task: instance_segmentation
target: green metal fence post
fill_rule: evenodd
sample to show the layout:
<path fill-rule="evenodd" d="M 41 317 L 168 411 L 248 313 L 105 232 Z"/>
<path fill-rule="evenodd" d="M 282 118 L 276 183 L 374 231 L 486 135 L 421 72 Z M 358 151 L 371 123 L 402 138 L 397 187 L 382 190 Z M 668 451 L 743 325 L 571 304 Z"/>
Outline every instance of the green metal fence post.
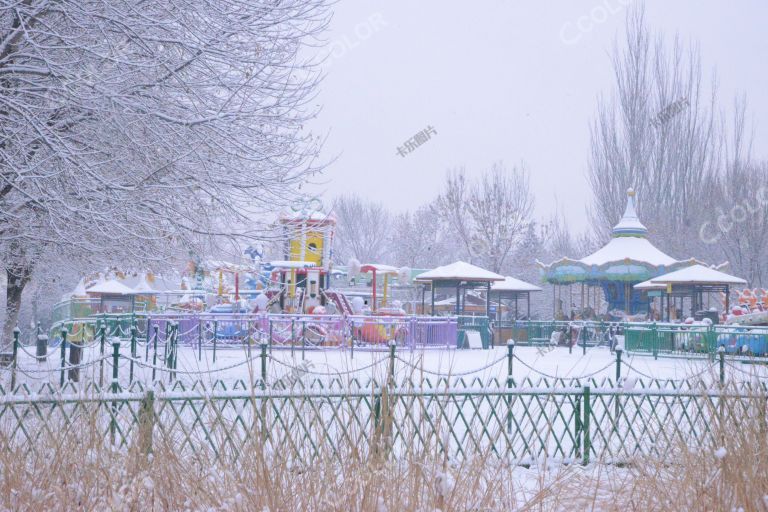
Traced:
<path fill-rule="evenodd" d="M 261 346 L 261 356 L 260 354 L 261 362 L 261 388 L 264 389 L 266 388 L 267 374 L 267 343 L 264 341 L 262 341 Z"/>
<path fill-rule="evenodd" d="M 156 370 L 157 358 L 159 330 L 159 326 L 156 324 L 154 325 L 153 342 L 153 349 L 152 372 L 152 381 L 155 382 L 156 378 Z"/>
<path fill-rule="evenodd" d="M 581 440 L 582 440 L 582 427 L 581 423 L 582 417 L 581 394 L 576 394 L 574 397 L 574 424 L 575 450 L 575 458 L 577 459 L 583 456 Z"/>
<path fill-rule="evenodd" d="M 590 387 L 586 385 L 583 389 L 583 418 L 582 422 L 583 442 L 583 451 L 582 464 L 585 465 L 589 464 L 591 447 L 590 426 L 591 407 L 590 398 Z"/>
<path fill-rule="evenodd" d="M 717 350 L 718 355 L 719 359 L 719 377 L 720 387 L 724 386 L 725 382 L 725 345 L 720 345 Z"/>
<path fill-rule="evenodd" d="M 99 319 L 99 325 L 100 361 L 99 382 L 99 386 L 100 390 L 103 390 L 104 368 L 104 360 L 106 337 L 106 323 L 102 323 Z"/>
<path fill-rule="evenodd" d="M 61 335 L 60 360 L 61 367 L 60 374 L 60 386 L 63 387 L 65 378 L 65 373 L 66 343 L 68 333 L 66 328 L 61 329 Z"/>
<path fill-rule="evenodd" d="M 390 340 L 389 369 L 388 375 L 389 375 L 388 381 L 388 385 L 394 386 L 395 380 L 395 368 L 396 346 L 396 340 Z"/>
<path fill-rule="evenodd" d="M 302 360 L 306 359 L 305 358 L 306 337 L 306 321 L 302 321 Z"/>
<path fill-rule="evenodd" d="M 13 393 L 16 383 L 16 376 L 17 362 L 19 342 L 20 330 L 18 326 L 14 328 L 13 333 L 12 361 L 11 386 L 11 393 Z"/>
<path fill-rule="evenodd" d="M 587 338 L 586 333 L 587 335 L 586 323 L 582 325 L 580 332 L 580 336 L 582 339 L 583 356 L 584 355 L 586 355 L 587 342 Z"/>
<path fill-rule="evenodd" d="M 119 363 L 120 351 L 120 343 L 119 339 L 116 341 L 113 340 L 112 344 L 113 350 L 112 358 L 113 362 L 112 377 L 112 382 L 111 387 L 113 393 L 117 393 L 119 389 L 118 378 Z"/>
<path fill-rule="evenodd" d="M 111 391 L 115 396 L 119 391 L 119 376 L 118 372 L 119 368 L 119 360 L 120 342 L 119 339 L 117 341 L 113 341 L 112 345 L 113 349 L 113 355 L 112 357 L 113 361 L 112 376 Z M 111 443 L 115 444 L 115 436 L 117 424 L 117 401 L 114 396 L 111 404 L 112 416 L 110 423 L 110 433 Z"/>
<path fill-rule="evenodd" d="M 218 320 L 214 321 L 213 342 L 213 363 L 217 362 L 216 361 L 217 342 L 218 324 Z"/>
<path fill-rule="evenodd" d="M 146 331 L 146 335 L 145 339 L 146 343 L 145 352 L 145 362 L 148 362 L 149 358 L 149 353 L 151 342 L 152 337 L 151 330 L 151 321 L 148 316 Z"/>
<path fill-rule="evenodd" d="M 172 335 L 171 366 L 172 371 L 171 376 L 175 381 L 176 373 L 178 352 L 179 330 L 179 322 L 175 321 L 173 327 Z"/>
<path fill-rule="evenodd" d="M 569 322 L 567 331 L 569 354 L 572 354 L 573 344 L 574 340 L 572 339 L 573 337 L 573 328 L 571 324 Z"/>
<path fill-rule="evenodd" d="M 651 338 L 652 346 L 652 351 L 654 360 L 658 360 L 658 338 L 657 325 L 654 321 L 651 328 L 652 340 Z"/>
<path fill-rule="evenodd" d="M 131 341 L 130 339 L 131 347 L 131 359 L 129 363 L 129 385 L 133 383 L 134 371 L 134 359 L 136 356 L 137 330 L 136 324 L 131 326 Z"/>
<path fill-rule="evenodd" d="M 621 359 L 623 350 L 623 346 L 619 345 L 615 348 L 616 356 L 616 386 L 618 387 L 620 382 L 621 374 Z"/>

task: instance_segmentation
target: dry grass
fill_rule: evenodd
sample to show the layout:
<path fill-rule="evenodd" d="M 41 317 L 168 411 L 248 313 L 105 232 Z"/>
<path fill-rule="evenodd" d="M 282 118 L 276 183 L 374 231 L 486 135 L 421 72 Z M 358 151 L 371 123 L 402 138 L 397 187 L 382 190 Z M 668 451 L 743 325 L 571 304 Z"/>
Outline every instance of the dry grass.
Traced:
<path fill-rule="evenodd" d="M 655 510 L 768 511 L 768 437 L 766 425 L 767 397 L 758 395 L 746 403 L 742 401 L 709 411 L 707 421 L 716 434 L 709 444 L 692 450 L 681 442 L 674 457 L 663 461 L 641 458 L 624 468 L 599 463 L 588 466 L 545 466 L 530 469 L 510 466 L 491 455 L 481 454 L 461 462 L 451 461 L 438 451 L 406 455 L 396 461 L 369 447 L 351 446 L 341 447 L 347 455 L 340 460 L 331 456 L 305 461 L 290 460 L 263 448 L 256 437 L 244 447 L 237 460 L 224 461 L 179 455 L 177 439 L 156 437 L 152 455 L 145 455 L 138 440 L 126 449 L 114 451 L 94 420 L 78 422 L 77 428 L 42 435 L 35 451 L 6 444 L 0 427 L 0 466 L 0 505 L 7 510 L 133 510 L 344 511 L 454 511 Z"/>

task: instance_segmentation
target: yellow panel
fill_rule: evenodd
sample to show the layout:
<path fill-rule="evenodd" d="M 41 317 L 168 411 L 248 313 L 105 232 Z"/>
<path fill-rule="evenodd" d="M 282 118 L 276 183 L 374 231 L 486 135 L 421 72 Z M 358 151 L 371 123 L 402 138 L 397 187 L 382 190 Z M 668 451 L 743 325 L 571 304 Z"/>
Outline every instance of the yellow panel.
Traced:
<path fill-rule="evenodd" d="M 305 261 L 312 262 L 319 266 L 323 266 L 322 257 L 324 239 L 322 232 L 309 232 L 306 236 L 306 247 L 302 258 L 302 242 L 301 237 L 290 240 L 290 261 Z"/>

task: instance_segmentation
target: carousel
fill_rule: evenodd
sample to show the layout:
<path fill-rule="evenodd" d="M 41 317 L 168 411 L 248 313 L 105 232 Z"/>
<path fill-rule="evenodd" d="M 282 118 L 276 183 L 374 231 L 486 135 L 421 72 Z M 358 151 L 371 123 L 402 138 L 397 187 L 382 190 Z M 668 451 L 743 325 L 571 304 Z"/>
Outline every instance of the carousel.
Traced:
<path fill-rule="evenodd" d="M 627 202 L 625 212 L 613 229 L 611 240 L 601 249 L 581 259 L 563 258 L 547 265 L 538 261 L 543 281 L 553 285 L 553 314 L 556 319 L 576 318 L 587 319 L 605 316 L 625 319 L 631 316 L 644 317 L 649 313 L 650 299 L 644 290 L 634 288 L 634 285 L 664 274 L 701 263 L 694 259 L 678 260 L 666 254 L 654 246 L 648 238 L 648 230 L 636 214 L 635 192 L 630 188 L 627 192 Z"/>

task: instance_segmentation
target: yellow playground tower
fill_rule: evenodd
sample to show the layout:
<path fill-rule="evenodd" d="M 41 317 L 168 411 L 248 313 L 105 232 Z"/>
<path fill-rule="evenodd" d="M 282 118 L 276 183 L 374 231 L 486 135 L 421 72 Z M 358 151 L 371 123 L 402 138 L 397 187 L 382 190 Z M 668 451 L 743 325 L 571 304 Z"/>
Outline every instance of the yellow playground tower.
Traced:
<path fill-rule="evenodd" d="M 282 308 L 289 312 L 308 312 L 321 303 L 321 290 L 327 287 L 326 277 L 331 268 L 331 248 L 336 222 L 334 217 L 322 212 L 318 199 L 310 202 L 310 208 L 304 208 L 281 215 L 279 221 L 283 233 L 285 261 L 273 262 L 276 271 L 280 273 L 279 277 L 281 284 L 287 291 L 287 301 Z"/>

